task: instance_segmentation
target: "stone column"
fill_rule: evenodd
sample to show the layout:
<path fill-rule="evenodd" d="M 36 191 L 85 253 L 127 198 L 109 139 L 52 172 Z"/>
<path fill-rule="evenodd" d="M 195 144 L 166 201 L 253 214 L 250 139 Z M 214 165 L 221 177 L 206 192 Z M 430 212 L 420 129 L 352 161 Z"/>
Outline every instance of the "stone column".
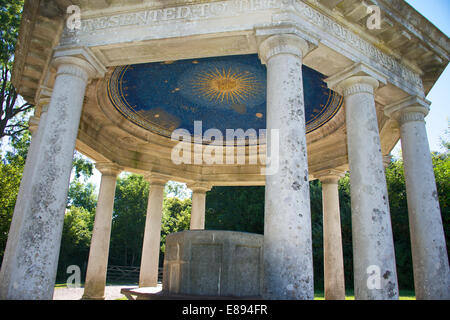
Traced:
<path fill-rule="evenodd" d="M 108 260 L 112 220 L 115 193 L 117 176 L 123 169 L 113 163 L 97 163 L 96 167 L 102 174 L 96 211 L 94 227 L 92 235 L 85 285 L 83 299 L 90 299 L 103 300 L 106 282 Z"/>
<path fill-rule="evenodd" d="M 45 129 L 45 127 L 48 109 L 49 99 L 45 99 L 41 108 L 41 112 L 39 117 L 34 116 L 30 118 L 29 123 L 29 129 L 32 134 L 31 144 L 28 150 L 27 157 L 22 177 L 17 199 L 16 200 L 15 212 L 24 212 L 22 207 L 26 202 L 25 198 L 29 196 L 31 184 L 30 184 L 33 173 L 37 166 L 36 161 L 39 151 L 43 133 Z M 16 222 L 20 220 L 17 218 Z"/>
<path fill-rule="evenodd" d="M 345 103 L 348 152 L 351 187 L 352 229 L 354 269 L 354 283 L 355 299 L 372 300 L 398 299 L 398 289 L 394 248 L 385 173 L 382 156 L 375 104 L 374 91 L 384 78 L 368 67 L 362 65 L 358 65 L 344 73 L 327 80 L 329 85 L 334 82 L 338 84 L 337 89 L 344 94 Z"/>
<path fill-rule="evenodd" d="M 54 62 L 57 68 L 56 78 L 45 124 L 40 135 L 39 147 L 35 155 L 28 160 L 35 162 L 34 170 L 26 178 L 29 184 L 25 189 L 22 197 L 15 210 L 0 274 L 0 299 L 52 299 L 56 275 L 59 251 L 73 156 L 85 91 L 89 77 L 95 75 L 95 68 L 83 58 L 65 56 L 57 58 Z"/>
<path fill-rule="evenodd" d="M 435 179 L 429 145 L 426 130 L 424 118 L 429 112 L 429 102 L 419 97 L 408 97 L 408 98 L 385 108 L 385 113 L 398 121 L 400 128 L 401 141 L 408 206 L 414 277 L 416 299 L 450 299 L 450 275 L 447 250 Z"/>
<path fill-rule="evenodd" d="M 203 183 L 196 183 L 187 187 L 192 190 L 192 206 L 191 213 L 190 230 L 205 230 L 205 214 L 206 196 L 206 192 L 212 188 L 208 185 Z"/>
<path fill-rule="evenodd" d="M 156 287 L 158 282 L 159 255 L 160 251 L 160 244 L 161 224 L 164 189 L 167 180 L 152 174 L 145 177 L 150 183 L 150 187 L 147 211 L 144 236 L 140 272 L 139 287 Z"/>
<path fill-rule="evenodd" d="M 383 158 L 383 165 L 386 170 L 392 162 L 392 157 L 393 159 L 392 155 L 388 154 L 389 155 L 384 155 Z"/>
<path fill-rule="evenodd" d="M 345 300 L 345 285 L 343 255 L 341 230 L 340 211 L 339 205 L 338 182 L 343 174 L 333 171 L 328 171 L 317 176 L 322 184 L 323 218 L 324 263 L 324 278 L 325 300 Z"/>
<path fill-rule="evenodd" d="M 308 42 L 295 35 L 289 34 L 271 36 L 263 41 L 259 48 L 259 54 L 263 63 L 267 65 L 267 144 L 268 152 L 271 156 L 271 160 L 280 163 L 277 172 L 266 172 L 265 200 L 264 245 L 264 282 L 263 299 L 314 299 L 310 201 L 308 174 L 302 69 L 302 58 L 309 49 Z M 279 144 L 279 154 L 274 154 L 277 148 L 272 144 L 271 137 L 279 132 L 279 141 L 273 142 Z"/>

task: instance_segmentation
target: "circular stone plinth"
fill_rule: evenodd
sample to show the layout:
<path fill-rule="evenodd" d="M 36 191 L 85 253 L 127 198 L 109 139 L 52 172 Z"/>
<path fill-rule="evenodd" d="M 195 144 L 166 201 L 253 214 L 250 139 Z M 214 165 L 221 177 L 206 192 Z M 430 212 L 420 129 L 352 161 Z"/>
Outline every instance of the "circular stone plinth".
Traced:
<path fill-rule="evenodd" d="M 262 292 L 263 268 L 263 235 L 227 231 L 203 230 L 177 232 L 167 236 L 164 262 L 163 291 L 170 294 L 200 295 L 209 296 L 230 296 L 243 297 L 260 296 Z"/>

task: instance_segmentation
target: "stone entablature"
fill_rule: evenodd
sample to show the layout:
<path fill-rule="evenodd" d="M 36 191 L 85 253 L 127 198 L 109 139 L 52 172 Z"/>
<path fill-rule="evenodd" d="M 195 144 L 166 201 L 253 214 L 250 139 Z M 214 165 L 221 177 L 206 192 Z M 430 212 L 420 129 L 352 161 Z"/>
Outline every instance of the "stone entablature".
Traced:
<path fill-rule="evenodd" d="M 299 0 L 287 1 L 261 1 L 256 5 L 244 0 L 227 0 L 215 2 L 157 9 L 147 9 L 126 13 L 83 19 L 80 31 L 72 32 L 66 30 L 61 39 L 60 47 L 81 46 L 87 46 L 94 50 L 105 65 L 127 64 L 131 53 L 126 54 L 126 49 L 130 44 L 130 50 L 139 42 L 174 38 L 213 35 L 214 38 L 236 36 L 232 34 L 248 32 L 251 38 L 254 27 L 270 24 L 277 25 L 285 23 L 291 24 L 301 32 L 311 36 L 321 43 L 343 55 L 348 59 L 368 63 L 388 74 L 391 82 L 410 94 L 418 94 L 423 92 L 423 87 L 420 75 L 421 70 L 414 70 L 385 53 L 356 32 L 346 27 Z M 249 39 L 247 43 L 234 49 L 238 51 L 256 52 L 255 42 Z M 109 55 L 114 53 L 114 48 L 107 47 L 120 43 L 124 56 L 120 58 L 110 59 Z M 151 52 L 146 53 L 145 58 L 140 51 L 142 61 L 158 61 Z M 218 51 L 209 53 L 210 56 L 222 54 Z M 165 53 L 170 56 L 170 48 L 166 48 Z"/>
<path fill-rule="evenodd" d="M 122 1 L 75 1 L 71 2 L 81 6 L 84 24 L 81 31 L 77 33 L 77 37 L 81 37 L 77 45 L 93 46 L 106 39 L 108 30 L 112 30 L 115 39 L 121 40 L 119 29 L 124 29 L 126 42 L 183 36 L 187 36 L 190 31 L 189 27 L 205 21 L 205 33 L 224 32 L 234 33 L 245 30 L 253 34 L 253 26 L 258 23 L 282 22 L 286 19 L 304 25 L 311 24 L 313 33 L 322 34 L 319 38 L 324 45 L 336 45 L 332 40 L 338 39 L 342 42 L 350 42 L 352 48 L 344 47 L 330 48 L 346 51 L 350 60 L 361 52 L 394 76 L 393 80 L 396 85 L 402 85 L 401 81 L 409 80 L 408 91 L 420 88 L 423 81 L 427 93 L 449 61 L 449 40 L 436 28 L 413 9 L 402 1 L 381 1 L 380 6 L 383 12 L 382 30 L 372 31 L 365 30 L 361 25 L 367 16 L 361 8 L 370 4 L 359 0 L 348 1 L 344 4 L 340 1 L 292 1 L 278 1 L 274 0 L 258 1 L 239 0 L 223 1 L 166 1 L 162 5 L 160 1 L 137 1 L 127 4 Z M 16 63 L 13 81 L 21 94 L 32 102 L 39 97 L 39 85 L 46 85 L 47 73 L 51 51 L 57 44 L 63 27 L 64 12 L 69 2 L 57 1 L 51 5 L 42 1 L 28 1 L 24 11 L 24 21 L 16 56 Z M 166 22 L 173 24 L 185 24 L 180 28 L 161 28 Z M 235 42 L 235 50 L 245 43 L 246 32 L 238 40 L 239 44 Z M 70 35 L 66 34 L 62 39 L 61 44 L 70 43 Z M 141 32 L 130 32 L 145 28 L 149 34 L 146 38 Z M 83 30 L 89 33 L 89 37 L 83 37 Z M 240 13 L 245 17 L 244 22 L 239 17 Z M 40 52 L 33 48 L 44 48 Z M 27 78 L 21 78 L 25 71 Z M 132 35 L 137 35 L 137 39 L 132 39 Z M 164 36 L 165 30 L 170 32 Z M 257 48 L 251 48 L 253 53 Z M 328 33 L 325 38 L 323 32 Z"/>

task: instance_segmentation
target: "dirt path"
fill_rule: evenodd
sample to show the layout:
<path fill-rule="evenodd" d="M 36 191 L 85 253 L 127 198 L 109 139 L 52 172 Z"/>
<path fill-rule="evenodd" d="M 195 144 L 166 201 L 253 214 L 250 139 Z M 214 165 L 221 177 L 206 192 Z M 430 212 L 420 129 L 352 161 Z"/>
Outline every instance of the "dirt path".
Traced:
<path fill-rule="evenodd" d="M 53 300 L 80 300 L 82 297 L 85 288 L 55 288 L 54 293 Z M 110 286 L 106 286 L 105 291 L 105 300 L 114 300 L 124 298 L 124 294 L 123 296 L 120 292 L 121 288 L 132 287 L 136 287 L 136 285 L 112 285 Z"/>

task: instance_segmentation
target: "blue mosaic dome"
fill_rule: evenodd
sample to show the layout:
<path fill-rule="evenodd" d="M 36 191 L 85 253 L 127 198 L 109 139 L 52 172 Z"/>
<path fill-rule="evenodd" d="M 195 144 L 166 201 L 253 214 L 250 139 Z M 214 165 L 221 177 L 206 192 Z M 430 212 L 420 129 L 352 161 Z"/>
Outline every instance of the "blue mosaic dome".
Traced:
<path fill-rule="evenodd" d="M 227 129 L 253 129 L 257 130 L 266 128 L 266 67 L 262 65 L 257 55 L 242 55 L 188 60 L 170 61 L 122 66 L 115 69 L 108 83 L 108 95 L 115 108 L 128 120 L 145 129 L 169 138 L 175 129 L 185 129 L 194 134 L 194 121 L 202 121 L 203 132 L 213 128 L 220 130 L 225 138 Z M 305 105 L 306 129 L 310 132 L 322 126 L 332 118 L 342 106 L 343 100 L 341 96 L 327 88 L 322 74 L 303 65 L 303 74 Z"/>

